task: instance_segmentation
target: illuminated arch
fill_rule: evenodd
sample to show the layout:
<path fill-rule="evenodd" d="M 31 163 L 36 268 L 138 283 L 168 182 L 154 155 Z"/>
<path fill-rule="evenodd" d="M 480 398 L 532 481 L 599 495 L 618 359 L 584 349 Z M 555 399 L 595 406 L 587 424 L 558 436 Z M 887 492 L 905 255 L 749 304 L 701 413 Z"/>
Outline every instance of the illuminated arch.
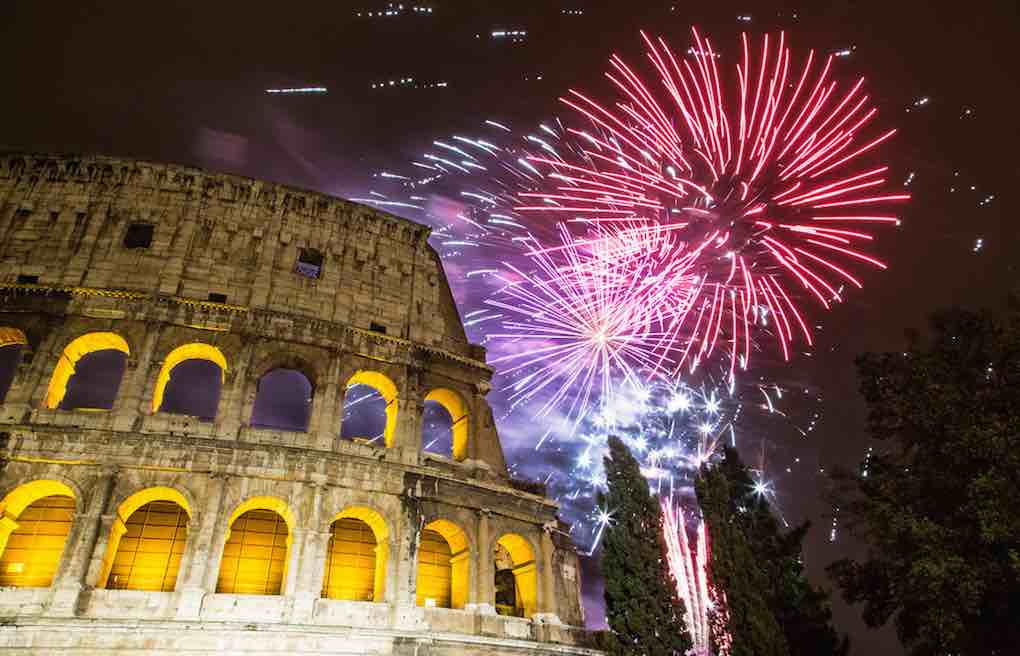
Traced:
<path fill-rule="evenodd" d="M 276 497 L 260 496 L 248 499 L 239 505 L 230 516 L 219 573 L 216 592 L 221 593 L 246 594 L 281 595 L 285 586 L 294 525 L 294 516 L 286 502 Z"/>
<path fill-rule="evenodd" d="M 533 616 L 537 609 L 537 574 L 534 551 L 530 543 L 524 538 L 517 534 L 509 533 L 504 535 L 497 540 L 497 548 L 502 547 L 509 556 L 514 583 L 515 599 L 512 614 L 527 617 Z"/>
<path fill-rule="evenodd" d="M 387 448 L 393 447 L 396 427 L 398 408 L 398 394 L 396 386 L 391 379 L 379 372 L 363 370 L 359 370 L 346 382 L 346 388 L 359 384 L 369 386 L 377 390 L 386 402 L 386 422 L 384 432 L 384 440 Z"/>
<path fill-rule="evenodd" d="M 467 455 L 469 431 L 469 412 L 461 394 L 446 388 L 433 389 L 425 398 L 425 401 L 433 401 L 439 403 L 449 413 L 451 420 L 452 444 L 452 456 L 456 461 L 464 460 Z"/>
<path fill-rule="evenodd" d="M 188 523 L 192 516 L 191 504 L 179 491 L 168 487 L 150 487 L 130 496 L 118 506 L 96 587 L 158 591 L 173 591 L 188 532 Z"/>
<path fill-rule="evenodd" d="M 152 411 L 157 413 L 162 405 L 165 391 L 171 377 L 173 368 L 182 362 L 195 359 L 210 361 L 219 366 L 221 373 L 221 383 L 225 381 L 227 370 L 227 362 L 221 351 L 216 347 L 202 343 L 190 343 L 179 347 L 170 352 L 165 359 L 156 382 L 153 396 Z"/>
<path fill-rule="evenodd" d="M 67 386 L 75 371 L 76 364 L 85 356 L 94 352 L 106 350 L 118 350 L 127 356 L 131 353 L 126 341 L 114 332 L 93 332 L 79 337 L 68 344 L 63 351 L 52 375 L 46 397 L 46 408 L 54 409 L 59 406 L 67 391 Z"/>
<path fill-rule="evenodd" d="M 16 374 L 17 368 L 21 360 L 23 349 L 28 343 L 26 336 L 21 330 L 11 327 L 0 327 L 0 403 L 3 403 Z"/>
<path fill-rule="evenodd" d="M 11 327 L 0 327 L 0 348 L 13 345 L 27 345 L 28 343 L 27 338 L 21 330 Z"/>
<path fill-rule="evenodd" d="M 459 609 L 463 609 L 467 601 L 470 576 L 470 550 L 465 532 L 450 520 L 440 519 L 430 523 L 423 528 L 421 539 L 419 543 L 416 594 L 417 605 Z"/>
<path fill-rule="evenodd" d="M 23 587 L 49 587 L 61 560 L 75 512 L 75 493 L 66 483 L 53 480 L 37 480 L 18 486 L 0 501 L 0 586 Z"/>
<path fill-rule="evenodd" d="M 361 506 L 354 506 L 337 513 L 330 525 L 331 536 L 328 544 L 322 593 L 322 597 L 335 599 L 384 601 L 386 576 L 389 548 L 389 529 L 384 519 L 377 511 Z M 368 540 L 362 525 L 368 528 L 374 541 Z"/>

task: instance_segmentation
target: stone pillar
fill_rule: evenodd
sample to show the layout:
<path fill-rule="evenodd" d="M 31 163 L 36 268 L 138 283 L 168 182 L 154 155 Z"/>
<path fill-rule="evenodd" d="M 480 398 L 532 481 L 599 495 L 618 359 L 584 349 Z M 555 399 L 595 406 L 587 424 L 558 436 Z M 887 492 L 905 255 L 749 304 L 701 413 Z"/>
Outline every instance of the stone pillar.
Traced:
<path fill-rule="evenodd" d="M 313 493 L 310 505 L 311 513 L 307 520 L 307 528 L 294 530 L 291 548 L 291 557 L 288 567 L 286 589 L 293 591 L 285 593 L 294 597 L 290 621 L 294 623 L 310 623 L 313 619 L 315 600 L 321 596 L 324 554 L 329 534 L 320 530 L 323 486 L 314 484 L 305 488 L 311 487 Z"/>
<path fill-rule="evenodd" d="M 301 624 L 310 624 L 314 619 L 315 603 L 322 595 L 322 588 L 327 544 L 331 536 L 331 532 L 309 529 L 304 532 L 303 545 L 298 566 L 298 574 L 294 592 L 294 600 L 290 622 Z"/>
<path fill-rule="evenodd" d="M 204 596 L 214 592 L 222 553 L 222 543 L 215 542 L 215 537 L 225 535 L 219 527 L 229 519 L 224 516 L 223 502 L 225 497 L 225 490 L 229 477 L 223 474 L 212 474 L 209 481 L 208 492 L 197 529 L 193 531 L 190 524 L 186 550 L 183 556 L 176 589 L 178 595 L 177 610 L 177 618 L 192 619 L 199 617 Z"/>
<path fill-rule="evenodd" d="M 405 522 L 396 527 L 397 535 L 394 573 L 396 574 L 396 583 L 395 596 L 391 598 L 394 602 L 395 613 L 394 628 L 408 630 L 423 630 L 427 628 L 424 618 L 424 610 L 416 605 L 416 585 L 418 554 L 420 543 L 420 534 L 423 524 L 420 510 L 417 506 L 417 498 L 404 499 L 405 504 L 414 504 L 412 511 L 404 513 Z"/>
<path fill-rule="evenodd" d="M 478 542 L 478 555 L 475 600 L 475 604 L 470 604 L 465 608 L 472 609 L 481 614 L 495 614 L 495 582 L 494 559 L 492 547 L 490 540 L 490 524 L 489 520 L 490 512 L 484 509 L 479 512 L 477 544 Z"/>
<path fill-rule="evenodd" d="M 399 399 L 397 423 L 395 434 L 394 447 L 400 450 L 400 460 L 406 464 L 417 465 L 420 461 L 422 441 L 422 417 L 424 404 L 420 398 L 416 396 L 412 398 L 403 398 Z"/>
<path fill-rule="evenodd" d="M 250 413 L 251 409 L 245 402 L 244 392 L 254 344 L 248 343 L 241 350 L 235 362 L 227 361 L 228 367 L 233 367 L 232 371 L 228 371 L 223 385 L 216 418 L 214 424 L 214 429 L 217 435 L 227 435 L 236 440 L 243 421 Z"/>
<path fill-rule="evenodd" d="M 155 385 L 156 377 L 150 377 L 152 358 L 161 330 L 157 324 L 149 324 L 139 353 L 129 356 L 127 369 L 113 406 L 114 431 L 127 431 L 132 430 L 137 419 L 142 415 L 151 413 L 151 391 L 146 394 L 147 390 Z M 143 407 L 143 400 L 148 397 L 149 407 Z"/>
<path fill-rule="evenodd" d="M 46 395 L 51 377 L 58 361 L 62 354 L 65 338 L 63 326 L 59 326 L 50 331 L 33 352 L 31 362 L 28 366 L 21 386 L 16 379 L 9 392 L 4 402 L 9 406 L 21 405 L 26 409 L 45 408 Z"/>
<path fill-rule="evenodd" d="M 177 295 L 178 293 L 187 255 L 197 224 L 201 204 L 196 203 L 192 206 L 185 205 L 180 211 L 180 215 L 175 223 L 161 222 L 161 227 L 165 224 L 170 231 L 177 230 L 176 237 L 170 245 L 167 255 L 164 259 L 164 265 L 159 277 L 159 293 L 167 295 Z"/>
<path fill-rule="evenodd" d="M 541 560 L 539 573 L 540 577 L 539 584 L 540 589 L 539 612 L 535 618 L 544 622 L 558 624 L 562 623 L 558 615 L 558 606 L 555 594 L 554 565 L 554 555 L 555 549 L 550 532 L 551 527 L 546 526 L 541 536 Z"/>
<path fill-rule="evenodd" d="M 77 614 L 80 597 L 87 585 L 94 585 L 87 576 L 100 570 L 106 546 L 106 540 L 116 514 L 105 513 L 115 484 L 117 471 L 116 467 L 104 467 L 97 477 L 82 516 L 76 518 L 75 524 L 66 546 L 64 561 L 51 587 L 51 597 L 46 614 L 55 617 L 71 617 Z M 101 533 L 105 539 L 98 539 Z"/>
<path fill-rule="evenodd" d="M 322 450 L 334 450 L 334 440 L 338 439 L 340 434 L 340 421 L 343 405 L 343 386 L 345 381 L 340 381 L 341 369 L 341 358 L 339 354 L 332 354 L 327 374 L 316 382 L 313 399 L 312 413 L 310 417 L 308 431 L 313 436 L 316 447 Z"/>

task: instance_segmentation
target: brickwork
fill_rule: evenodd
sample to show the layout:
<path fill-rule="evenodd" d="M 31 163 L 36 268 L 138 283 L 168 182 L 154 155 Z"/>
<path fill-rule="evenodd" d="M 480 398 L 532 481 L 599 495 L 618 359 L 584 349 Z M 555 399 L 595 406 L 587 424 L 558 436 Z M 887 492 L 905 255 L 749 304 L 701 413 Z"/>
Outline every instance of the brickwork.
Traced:
<path fill-rule="evenodd" d="M 0 156 L 0 328 L 24 336 L 21 361 L 0 407 L 0 502 L 7 505 L 32 483 L 44 480 L 74 496 L 74 517 L 54 582 L 49 588 L 6 588 L 0 591 L 0 648 L 13 653 L 171 653 L 270 653 L 285 645 L 288 653 L 387 654 L 522 654 L 586 653 L 577 556 L 557 520 L 555 503 L 512 488 L 486 395 L 492 376 L 482 348 L 468 343 L 439 259 L 427 243 L 428 228 L 350 202 L 284 186 L 176 166 L 119 159 L 14 154 Z M 187 539 L 173 592 L 107 589 L 110 555 L 125 529 L 118 510 L 154 490 L 169 490 L 188 511 Z M 215 592 L 231 516 L 253 500 L 269 499 L 288 522 L 287 572 L 278 597 Z M 74 339 L 112 332 L 126 343 L 126 368 L 113 407 L 101 413 L 53 408 L 51 382 Z M 331 523 L 339 515 L 372 518 L 382 554 L 376 600 L 356 602 L 321 597 Z M 225 363 L 219 404 L 213 421 L 153 409 L 164 366 L 184 344 L 213 349 Z M 437 520 L 462 536 L 467 576 L 457 610 L 416 606 L 417 544 L 422 528 Z M 366 373 L 383 375 L 393 385 L 392 445 L 358 443 L 339 439 L 346 383 Z M 262 375 L 279 367 L 301 370 L 313 387 L 308 429 L 292 432 L 250 426 L 256 388 Z M 493 554 L 497 542 L 512 533 L 533 559 L 534 615 L 528 619 L 499 616 L 494 611 Z M 426 395 L 439 388 L 451 391 L 468 414 L 467 446 L 457 459 L 421 453 L 421 415 Z M 297 265 L 322 258 L 317 278 Z M 0 526 L 18 524 L 14 511 L 6 510 Z M 150 244 L 138 248 L 131 240 L 149 231 Z"/>

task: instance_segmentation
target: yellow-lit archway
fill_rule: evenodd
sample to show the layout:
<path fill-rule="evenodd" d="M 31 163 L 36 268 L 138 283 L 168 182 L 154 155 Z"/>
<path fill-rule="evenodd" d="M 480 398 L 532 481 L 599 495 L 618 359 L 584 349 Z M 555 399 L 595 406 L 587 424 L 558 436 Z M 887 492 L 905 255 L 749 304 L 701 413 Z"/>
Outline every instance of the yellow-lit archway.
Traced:
<path fill-rule="evenodd" d="M 449 414 L 451 418 L 452 446 L 452 457 L 457 461 L 463 460 L 467 457 L 469 432 L 469 415 L 467 406 L 461 395 L 454 391 L 446 388 L 439 388 L 432 391 L 425 397 L 425 401 L 433 401 L 439 403 Z"/>
<path fill-rule="evenodd" d="M 37 480 L 19 486 L 0 501 L 0 586 L 21 587 L 49 587 L 59 565 L 73 520 L 75 508 L 74 494 L 71 488 L 62 482 L 50 480 Z"/>
<path fill-rule="evenodd" d="M 190 504 L 180 492 L 168 487 L 151 487 L 133 494 L 118 507 L 116 518 L 112 527 L 97 586 L 115 589 L 127 589 L 157 591 L 171 591 L 175 589 L 180 562 L 186 543 L 191 512 Z"/>
<path fill-rule="evenodd" d="M 537 573 L 534 552 L 529 542 L 519 534 L 505 534 L 497 541 L 497 545 L 503 548 L 509 556 L 511 562 L 515 593 L 514 614 L 526 617 L 532 616 L 537 611 Z"/>
<path fill-rule="evenodd" d="M 418 567 L 416 589 L 416 600 L 418 606 L 432 606 L 444 608 L 463 609 L 467 601 L 469 582 L 470 552 L 466 535 L 463 530 L 451 521 L 440 519 L 430 523 L 423 528 L 418 550 Z"/>
<path fill-rule="evenodd" d="M 262 496 L 248 499 L 237 507 L 230 517 L 217 585 L 217 593 L 281 595 L 285 586 L 294 520 L 292 512 L 284 501 L 274 497 Z"/>
<path fill-rule="evenodd" d="M 388 377 L 381 373 L 373 371 L 359 370 L 347 381 L 346 388 L 359 384 L 370 386 L 380 393 L 386 404 L 386 420 L 384 432 L 384 440 L 387 448 L 393 447 L 396 427 L 398 408 L 398 394 L 396 386 Z"/>
<path fill-rule="evenodd" d="M 3 403 L 15 376 L 17 369 L 22 357 L 23 347 L 27 345 L 27 338 L 21 330 L 11 327 L 0 327 L 0 403 Z"/>
<path fill-rule="evenodd" d="M 26 336 L 21 330 L 11 327 L 0 327 L 0 348 L 15 345 L 27 345 L 28 343 Z"/>
<path fill-rule="evenodd" d="M 90 353 L 105 350 L 118 350 L 128 356 L 130 352 L 127 342 L 117 334 L 110 332 L 96 332 L 81 336 L 69 343 L 63 351 L 52 375 L 46 397 L 46 406 L 51 409 L 57 408 L 65 396 L 68 383 L 75 372 L 75 366 L 81 358 Z"/>
<path fill-rule="evenodd" d="M 388 548 L 389 530 L 384 519 L 378 512 L 366 507 L 357 506 L 348 508 L 336 514 L 330 528 L 331 535 L 327 548 L 322 594 L 324 598 L 360 601 L 384 601 Z"/>
<path fill-rule="evenodd" d="M 227 369 L 227 361 L 219 349 L 211 345 L 200 343 L 190 343 L 177 348 L 168 354 L 159 373 L 153 395 L 152 412 L 158 412 L 162 404 L 166 388 L 172 374 L 172 370 L 179 364 L 187 360 L 198 359 L 210 361 L 219 366 L 221 371 L 221 383 L 225 380 Z"/>

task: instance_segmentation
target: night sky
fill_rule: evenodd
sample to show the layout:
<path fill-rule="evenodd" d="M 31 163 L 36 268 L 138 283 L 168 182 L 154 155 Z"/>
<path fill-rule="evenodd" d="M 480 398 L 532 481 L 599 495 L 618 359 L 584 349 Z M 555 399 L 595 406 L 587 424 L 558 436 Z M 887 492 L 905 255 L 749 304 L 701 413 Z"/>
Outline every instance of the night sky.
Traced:
<path fill-rule="evenodd" d="M 813 47 L 824 53 L 853 48 L 837 65 L 840 73 L 864 75 L 885 123 L 901 129 L 886 155 L 914 196 L 899 229 L 885 232 L 874 250 L 891 265 L 888 272 L 866 271 L 863 289 L 815 321 L 823 326 L 812 354 L 797 353 L 788 364 L 764 361 L 755 373 L 800 394 L 786 403 L 793 421 L 805 422 L 821 406 L 820 417 L 807 439 L 792 431 L 743 430 L 744 459 L 762 463 L 775 486 L 777 507 L 791 523 L 814 520 L 804 556 L 813 579 L 824 584 L 824 565 L 857 549 L 845 531 L 830 545 L 823 469 L 860 462 L 866 450 L 865 409 L 857 390 L 853 359 L 860 351 L 900 349 L 905 328 L 922 328 L 931 310 L 953 304 L 1000 307 L 1017 284 L 1018 232 L 1013 223 L 1017 189 L 1018 15 L 1017 3 L 840 2 L 770 3 L 592 2 L 549 0 L 538 2 L 418 2 L 391 16 L 367 16 L 388 10 L 386 3 L 348 1 L 277 4 L 270 8 L 250 3 L 134 3 L 110 1 L 73 3 L 5 2 L 0 23 L 0 78 L 5 86 L 0 107 L 0 149 L 88 152 L 172 162 L 262 178 L 347 197 L 361 197 L 377 183 L 372 174 L 404 165 L 437 137 L 473 128 L 486 119 L 531 126 L 556 113 L 556 96 L 569 87 L 605 92 L 602 71 L 611 52 L 639 61 L 638 29 L 653 31 L 686 48 L 692 23 L 722 44 L 732 44 L 738 33 L 785 30 L 798 52 Z M 557 457 L 529 448 L 539 426 L 524 412 L 500 419 L 507 456 L 524 472 L 561 465 Z M 866 631 L 856 611 L 835 601 L 836 624 L 853 636 L 852 654 L 902 654 L 891 630 Z M 327 86 L 326 95 L 268 95 L 265 88 Z M 495 30 L 526 30 L 524 39 L 492 38 Z M 594 588 L 587 591 L 592 613 L 598 612 Z M 389 86 L 388 81 L 413 78 L 415 83 Z M 370 436 L 373 427 L 343 430 Z M 270 424 L 286 412 L 264 418 Z"/>

